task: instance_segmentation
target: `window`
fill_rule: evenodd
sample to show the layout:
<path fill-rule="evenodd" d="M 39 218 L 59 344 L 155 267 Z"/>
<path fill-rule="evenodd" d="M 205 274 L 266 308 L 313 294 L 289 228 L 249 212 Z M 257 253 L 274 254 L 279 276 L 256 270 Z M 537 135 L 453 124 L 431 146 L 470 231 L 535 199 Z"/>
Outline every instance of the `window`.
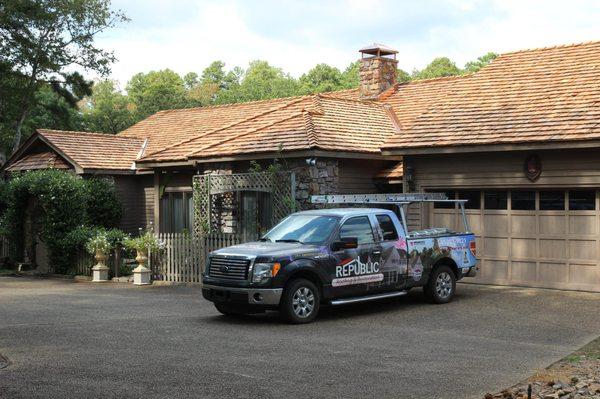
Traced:
<path fill-rule="evenodd" d="M 481 191 L 458 191 L 458 199 L 465 199 L 469 201 L 465 203 L 465 209 L 481 209 Z"/>
<path fill-rule="evenodd" d="M 368 217 L 365 216 L 361 217 L 356 217 L 348 219 L 340 228 L 339 237 L 341 240 L 342 238 L 357 237 L 359 245 L 365 244 L 369 244 L 374 243 L 374 238 L 372 229 L 371 224 Z"/>
<path fill-rule="evenodd" d="M 282 221 L 265 234 L 261 240 L 268 241 L 298 241 L 306 244 L 321 245 L 329 238 L 339 222 L 339 218 L 334 216 L 324 216 L 299 214 L 289 216 Z"/>
<path fill-rule="evenodd" d="M 535 202 L 535 191 L 512 191 L 511 194 L 511 210 L 535 210 L 536 207 Z"/>
<path fill-rule="evenodd" d="M 376 215 L 380 227 L 383 234 L 383 240 L 398 240 L 398 235 L 396 229 L 392 220 L 389 215 Z"/>
<path fill-rule="evenodd" d="M 192 191 L 186 191 L 182 192 L 165 192 L 160 201 L 160 233 L 180 233 L 186 230 L 191 233 L 193 226 L 193 210 Z"/>
<path fill-rule="evenodd" d="M 434 202 L 434 208 L 439 209 L 455 209 L 455 203 L 451 202 Z M 455 199 L 455 191 L 443 191 L 441 192 L 445 193 L 449 200 L 450 199 Z"/>
<path fill-rule="evenodd" d="M 580 210 L 595 210 L 596 208 L 595 204 L 596 200 L 596 192 L 593 190 L 573 190 L 569 192 L 569 210 L 573 211 Z"/>
<path fill-rule="evenodd" d="M 484 209 L 489 210 L 507 210 L 507 191 L 485 191 L 484 194 Z"/>
<path fill-rule="evenodd" d="M 565 195 L 564 191 L 540 191 L 539 196 L 540 194 L 540 210 L 565 210 Z"/>

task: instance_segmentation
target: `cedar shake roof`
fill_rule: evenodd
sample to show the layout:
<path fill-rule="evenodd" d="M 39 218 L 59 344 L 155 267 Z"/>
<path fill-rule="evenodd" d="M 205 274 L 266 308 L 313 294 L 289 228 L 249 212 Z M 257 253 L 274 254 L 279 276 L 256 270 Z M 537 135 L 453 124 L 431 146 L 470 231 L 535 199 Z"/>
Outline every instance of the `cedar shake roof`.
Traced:
<path fill-rule="evenodd" d="M 388 168 L 381 170 L 376 176 L 376 178 L 387 179 L 402 179 L 403 177 L 403 162 L 398 162 L 398 163 Z"/>
<path fill-rule="evenodd" d="M 323 150 L 379 154 L 382 143 L 397 131 L 393 120 L 390 116 L 389 106 L 371 101 L 364 101 L 348 98 L 357 95 L 355 90 L 334 93 L 321 94 L 242 104 L 237 106 L 219 107 L 211 107 L 189 110 L 189 114 L 197 114 L 203 111 L 209 114 L 211 109 L 220 113 L 227 108 L 228 119 L 215 122 L 210 130 L 199 120 L 200 125 L 195 128 L 191 123 L 182 128 L 189 132 L 190 138 L 178 142 L 154 152 L 151 144 L 140 162 L 181 161 L 185 160 L 231 156 L 235 155 L 318 149 Z M 173 136 L 177 135 L 166 125 L 167 135 Z M 240 111 L 243 114 L 234 119 L 230 117 Z M 130 128 L 122 134 L 132 134 Z M 171 119 L 171 115 L 165 114 L 164 119 Z"/>
<path fill-rule="evenodd" d="M 69 169 L 72 167 L 64 159 L 54 152 L 46 151 L 47 152 L 34 153 L 26 155 L 10 165 L 10 166 L 5 169 L 12 172 L 19 171 L 47 169 Z"/>
<path fill-rule="evenodd" d="M 392 93 L 383 93 L 382 100 L 392 105 L 401 125 L 401 133 L 393 136 L 383 145 L 383 150 L 444 147 L 453 146 L 552 142 L 600 139 L 600 41 L 579 44 L 514 52 L 501 55 L 491 63 L 474 74 L 455 78 L 446 78 L 398 85 Z"/>
<path fill-rule="evenodd" d="M 100 170 L 132 172 L 133 163 L 143 151 L 145 140 L 136 138 L 121 137 L 110 134 L 38 129 L 1 168 L 14 171 L 47 168 L 62 168 L 66 165 L 75 169 L 77 173 Z M 46 150 L 41 153 L 33 148 L 40 142 L 45 143 L 45 146 L 50 147 L 51 151 Z M 59 158 L 53 158 L 57 153 Z"/>
<path fill-rule="evenodd" d="M 112 134 L 80 132 L 39 129 L 37 132 L 45 139 L 60 150 L 63 154 L 83 169 L 127 170 L 131 169 L 133 161 L 137 158 L 143 147 L 144 143 L 143 139 L 116 136 Z"/>

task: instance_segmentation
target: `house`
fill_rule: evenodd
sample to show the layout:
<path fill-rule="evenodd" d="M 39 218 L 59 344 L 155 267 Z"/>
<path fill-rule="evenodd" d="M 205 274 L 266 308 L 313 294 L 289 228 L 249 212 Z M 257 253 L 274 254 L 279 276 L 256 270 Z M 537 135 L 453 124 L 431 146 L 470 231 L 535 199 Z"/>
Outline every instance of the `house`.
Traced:
<path fill-rule="evenodd" d="M 294 195 L 301 207 L 307 207 L 310 194 L 365 192 L 444 191 L 454 198 L 467 198 L 469 223 L 477 236 L 481 269 L 477 281 L 495 283 L 600 291 L 600 198 L 600 165 L 594 156 L 600 143 L 600 41 L 503 54 L 476 74 L 402 83 L 396 83 L 396 51 L 378 44 L 360 50 L 360 88 L 330 93 L 244 103 L 158 112 L 115 136 L 97 134 L 38 130 L 3 167 L 9 173 L 49 166 L 68 168 L 84 176 L 94 174 L 113 176 L 126 208 L 123 226 L 127 231 L 153 222 L 161 232 L 177 232 L 192 228 L 192 181 L 194 175 L 234 175 L 248 171 L 252 161 L 267 164 L 277 158 L 295 176 Z M 262 213 L 268 212 L 268 196 L 256 191 L 240 191 L 224 206 L 230 214 L 220 227 L 224 231 L 255 231 L 265 227 Z M 421 206 L 411 210 L 411 228 L 443 225 L 459 228 L 456 209 Z"/>

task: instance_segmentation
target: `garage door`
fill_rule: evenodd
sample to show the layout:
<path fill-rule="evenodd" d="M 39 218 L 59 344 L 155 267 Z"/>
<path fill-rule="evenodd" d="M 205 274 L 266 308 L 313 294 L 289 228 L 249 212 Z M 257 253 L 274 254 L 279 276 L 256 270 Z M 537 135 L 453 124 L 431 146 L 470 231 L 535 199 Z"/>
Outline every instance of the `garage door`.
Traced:
<path fill-rule="evenodd" d="M 597 190 L 559 190 L 533 191 L 511 190 L 467 190 L 461 191 L 447 191 L 449 197 L 467 199 L 467 214 L 471 229 L 477 236 L 480 271 L 475 280 L 479 282 L 581 290 L 600 291 L 599 242 L 599 211 Z M 453 205 L 437 204 L 431 211 L 430 220 L 434 226 L 451 226 L 456 229 L 462 229 L 461 217 Z"/>

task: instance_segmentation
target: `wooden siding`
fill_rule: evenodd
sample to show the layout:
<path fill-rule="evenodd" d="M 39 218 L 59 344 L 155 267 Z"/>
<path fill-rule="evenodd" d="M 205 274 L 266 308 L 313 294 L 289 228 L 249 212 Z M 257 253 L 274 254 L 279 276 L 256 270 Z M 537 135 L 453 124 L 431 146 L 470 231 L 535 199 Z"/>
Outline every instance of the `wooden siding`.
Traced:
<path fill-rule="evenodd" d="M 378 172 L 386 167 L 386 163 L 381 161 L 356 159 L 339 159 L 338 194 L 355 193 L 374 193 L 379 192 L 374 179 Z"/>
<path fill-rule="evenodd" d="M 128 233 L 135 233 L 139 227 L 145 227 L 145 222 L 141 211 L 144 199 L 143 192 L 140 187 L 140 180 L 139 176 L 115 176 L 114 179 L 116 190 L 122 205 L 122 216 L 119 228 Z"/>
<path fill-rule="evenodd" d="M 594 150 L 551 150 L 532 152 L 513 152 L 478 154 L 411 156 L 405 158 L 406 163 L 414 168 L 416 191 L 434 191 L 444 189 L 473 189 L 482 190 L 507 189 L 507 210 L 467 210 L 471 230 L 476 234 L 481 268 L 475 281 L 487 283 L 595 291 L 600 291 L 600 223 L 600 201 L 596 199 L 595 210 L 585 211 L 511 210 L 512 190 L 529 190 L 537 193 L 541 190 L 600 189 L 600 163 Z M 426 205 L 420 212 L 416 205 L 410 213 L 411 228 L 422 228 L 440 225 L 461 229 L 458 213 L 452 210 L 436 209 Z M 524 163 L 527 156 L 534 153 L 541 158 L 542 173 L 537 181 L 531 182 L 524 174 Z M 536 193 L 537 209 L 539 209 L 539 194 Z"/>

